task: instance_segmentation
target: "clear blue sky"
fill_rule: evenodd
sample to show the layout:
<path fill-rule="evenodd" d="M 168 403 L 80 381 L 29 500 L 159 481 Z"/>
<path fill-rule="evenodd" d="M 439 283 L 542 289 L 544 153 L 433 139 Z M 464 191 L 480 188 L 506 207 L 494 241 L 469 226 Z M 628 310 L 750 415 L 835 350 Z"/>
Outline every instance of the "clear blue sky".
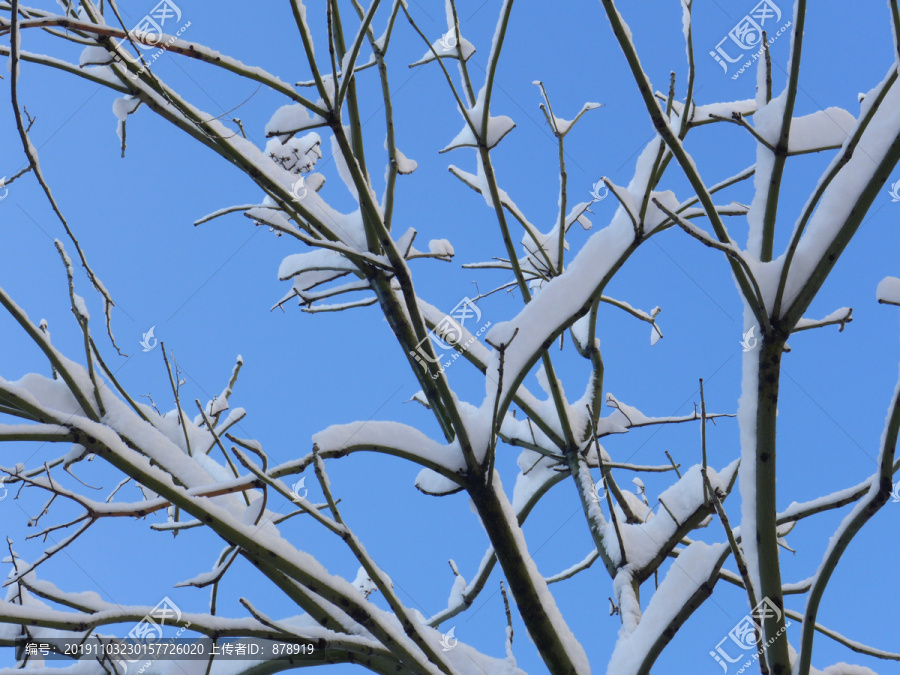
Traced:
<path fill-rule="evenodd" d="M 196 228 L 192 221 L 223 206 L 259 201 L 261 191 L 230 165 L 144 108 L 129 119 L 127 156 L 120 160 L 111 90 L 33 64 L 22 65 L 20 99 L 37 119 L 32 132 L 47 177 L 97 272 L 118 302 L 113 328 L 129 359 L 106 354 L 132 395 L 151 394 L 163 411 L 173 406 L 159 348 L 144 354 L 137 343 L 150 326 L 175 354 L 187 380 L 183 398 L 206 401 L 223 388 L 238 353 L 246 362 L 232 401 L 249 411 L 237 434 L 259 440 L 275 463 L 308 453 L 312 434 L 331 424 L 371 418 L 409 422 L 440 438 L 430 413 L 407 400 L 418 387 L 376 306 L 340 314 L 306 315 L 291 303 L 284 312 L 268 310 L 289 288 L 275 276 L 281 258 L 302 249 L 235 214 Z M 844 305 L 854 307 L 854 322 L 842 333 L 826 329 L 798 334 L 785 361 L 779 416 L 779 508 L 854 484 L 872 473 L 899 357 L 897 310 L 875 304 L 875 286 L 884 275 L 900 276 L 900 206 L 884 191 L 809 313 L 817 319 Z M 556 218 L 558 185 L 555 142 L 544 123 L 534 79 L 544 80 L 557 114 L 570 119 L 586 100 L 606 104 L 584 118 L 566 140 L 571 201 L 586 199 L 600 175 L 624 185 L 653 130 L 598 1 L 544 2 L 517 2 L 500 66 L 492 112 L 510 116 L 518 126 L 492 154 L 500 183 L 536 225 L 548 231 Z M 645 309 L 660 305 L 664 339 L 651 349 L 648 326 L 612 309 L 601 313 L 607 390 L 650 415 L 688 414 L 699 401 L 698 378 L 705 378 L 709 410 L 734 413 L 739 395 L 741 306 L 725 260 L 678 231 L 669 231 L 642 246 L 609 287 L 608 294 Z M 471 150 L 438 155 L 463 123 L 437 67 L 408 68 L 427 48 L 400 19 L 388 54 L 399 148 L 420 167 L 400 180 L 395 229 L 417 228 L 420 242 L 447 237 L 457 249 L 454 263 L 412 262 L 419 294 L 443 309 L 507 279 L 504 274 L 460 269 L 460 264 L 505 254 L 495 222 L 483 199 L 447 173 L 448 162 L 475 172 Z M 395 582 L 402 601 L 430 616 L 444 607 L 452 582 L 448 558 L 471 580 L 488 542 L 462 494 L 438 499 L 419 494 L 412 485 L 418 468 L 387 457 L 358 454 L 327 464 L 346 519 Z M 211 567 L 223 543 L 199 528 L 173 536 L 151 531 L 150 521 L 102 523 L 40 571 L 64 590 L 93 590 L 114 603 L 153 605 L 167 594 L 188 612 L 207 608 L 208 591 L 170 587 Z M 810 3 L 798 115 L 837 105 L 857 113 L 857 95 L 881 81 L 894 58 L 886 3 L 822 2 Z M 47 318 L 56 346 L 74 358 L 82 349 L 53 240 L 64 236 L 32 177 L 24 177 L 0 204 L 0 284 L 34 319 Z M 821 604 L 820 622 L 861 642 L 898 652 L 898 575 L 900 504 L 889 503 L 855 538 Z M 295 82 L 309 75 L 287 3 L 182 2 L 185 36 Z M 241 118 L 251 140 L 263 145 L 263 127 L 282 98 L 216 69 L 166 54 L 153 70 L 207 113 Z M 566 481 L 551 492 L 525 525 L 531 553 L 544 574 L 551 575 L 579 561 L 592 546 L 574 488 Z M 747 611 L 742 591 L 722 583 L 657 661 L 657 673 L 719 673 L 708 653 Z M 608 614 L 611 580 L 599 566 L 551 588 L 597 672 L 604 672 L 620 623 Z M 654 88 L 665 91 L 670 70 L 676 70 L 678 98 L 684 95 L 686 67 L 678 1 L 621 3 Z M 755 72 L 731 80 L 708 54 L 755 3 L 694 0 L 698 103 L 753 98 Z M 666 449 L 685 467 L 700 461 L 699 429 L 685 425 L 612 437 L 604 446 L 619 461 L 664 464 Z M 709 183 L 718 182 L 755 161 L 750 137 L 734 125 L 711 125 L 691 131 L 688 144 Z M 448 622 L 460 640 L 502 657 L 505 624 L 496 571 L 471 611 Z M 797 552 L 781 559 L 786 582 L 812 575 L 843 511 L 807 519 L 787 539 Z M 240 559 L 220 589 L 220 613 L 243 617 L 237 597 L 245 596 L 273 616 L 295 613 Z M 463 34 L 479 49 L 470 62 L 476 88 L 481 85 L 500 0 L 459 0 Z M 777 248 L 783 247 L 794 218 L 830 157 L 805 155 L 789 163 Z M 335 538 L 296 518 L 283 530 L 335 572 L 353 579 L 358 565 Z M 10 380 L 47 366 L 8 316 L 0 318 L 0 374 Z M 383 123 L 374 69 L 359 77 L 371 172 L 381 190 Z M 0 522 L 25 560 L 41 551 L 24 522 L 40 510 L 42 496 L 0 501 Z M 813 661 L 820 668 L 842 660 L 869 666 L 881 674 L 900 673 L 900 664 L 864 658 L 819 635 Z M 9 104 L 0 106 L 0 176 L 16 173 L 24 161 Z M 726 419 L 710 430 L 710 464 L 722 468 L 738 455 L 737 424 Z M 480 404 L 484 382 L 460 359 L 450 368 L 450 381 L 464 399 Z M 422 30 L 434 40 L 444 33 L 443 2 L 409 2 Z M 568 344 L 559 365 L 570 397 L 581 394 L 587 372 Z M 519 310 L 519 299 L 500 293 L 480 303 L 484 319 L 497 324 Z M 76 60 L 80 49 L 29 31 L 22 47 Z M 517 618 L 514 651 L 525 671 L 543 673 L 543 666 Z M 348 211 L 352 204 L 331 162 L 323 161 L 326 200 Z M 38 450 L 30 464 L 57 456 L 58 448 L 3 446 L 0 461 L 5 466 Z M 790 37 L 783 35 L 772 47 L 776 92 L 782 87 Z M 497 463 L 511 491 L 517 452 L 502 447 Z M 129 21 L 137 21 L 155 3 L 131 0 L 119 4 Z M 611 197 L 593 207 L 595 228 L 606 224 L 616 208 Z M 662 185 L 687 198 L 687 184 L 673 164 Z M 101 317 L 100 304 L 80 271 L 76 279 L 94 317 Z M 109 491 L 118 479 L 102 467 L 92 467 L 91 481 Z M 651 500 L 669 484 L 669 476 L 644 475 Z M 324 17 L 312 6 L 309 16 L 324 55 Z M 750 203 L 749 184 L 728 192 L 728 198 Z M 697 537 L 720 542 L 722 530 L 716 522 Z M 744 242 L 745 219 L 731 219 L 732 233 Z M 786 606 L 802 612 L 803 600 L 788 596 Z M 727 510 L 738 521 L 738 498 L 730 498 Z M 10 650 L 0 650 L 0 666 L 12 663 Z M 591 233 L 572 232 L 576 249 Z M 65 509 L 44 518 L 62 520 Z"/>

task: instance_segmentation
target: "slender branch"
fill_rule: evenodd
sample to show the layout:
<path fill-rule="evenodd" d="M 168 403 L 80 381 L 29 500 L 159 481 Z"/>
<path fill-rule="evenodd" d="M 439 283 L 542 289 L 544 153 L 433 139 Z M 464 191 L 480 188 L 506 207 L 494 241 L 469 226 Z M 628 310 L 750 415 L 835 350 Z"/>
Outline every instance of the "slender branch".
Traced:
<path fill-rule="evenodd" d="M 819 607 L 827 585 L 840 559 L 854 537 L 888 500 L 892 492 L 893 467 L 900 428 L 900 381 L 898 381 L 891 404 L 882 440 L 878 471 L 873 478 L 871 486 L 866 496 L 843 521 L 831 539 L 829 547 L 818 570 L 814 576 L 815 580 L 808 599 L 804 617 L 801 645 L 797 670 L 797 675 L 809 675 L 812 655 L 815 622 Z"/>
<path fill-rule="evenodd" d="M 664 140 L 684 172 L 708 216 L 719 241 L 724 244 L 732 244 L 733 242 L 721 218 L 716 211 L 709 191 L 699 173 L 694 161 L 684 148 L 681 141 L 674 132 L 654 99 L 652 86 L 640 63 L 638 56 L 630 37 L 631 31 L 625 23 L 613 0 L 601 0 L 619 45 L 625 56 L 644 102 L 656 130 Z M 743 270 L 735 260 L 729 259 L 731 267 L 741 289 L 760 325 L 766 324 L 765 307 L 756 300 Z"/>
<path fill-rule="evenodd" d="M 762 242 L 760 258 L 762 262 L 772 261 L 777 210 L 783 174 L 788 154 L 790 134 L 799 82 L 803 39 L 805 26 L 806 0 L 796 0 L 792 31 L 791 52 L 783 115 L 777 145 L 772 149 L 774 160 L 768 182 L 763 219 Z M 779 666 L 787 667 L 786 641 L 777 641 L 784 645 L 779 650 Z"/>

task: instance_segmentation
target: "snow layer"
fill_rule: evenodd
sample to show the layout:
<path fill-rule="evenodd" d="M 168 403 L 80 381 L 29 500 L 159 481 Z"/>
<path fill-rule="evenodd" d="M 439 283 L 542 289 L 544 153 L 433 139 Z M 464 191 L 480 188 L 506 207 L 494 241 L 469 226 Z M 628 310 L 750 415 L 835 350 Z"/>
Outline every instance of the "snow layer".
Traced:
<path fill-rule="evenodd" d="M 425 463 L 438 466 L 452 472 L 465 467 L 461 453 L 453 447 L 436 442 L 414 427 L 397 422 L 373 421 L 359 421 L 354 423 L 331 426 L 313 436 L 313 441 L 321 451 L 335 451 L 353 448 L 370 447 L 374 449 L 385 448 L 420 464 Z"/>
<path fill-rule="evenodd" d="M 798 321 L 795 326 L 795 330 L 813 327 L 820 324 L 838 321 L 847 316 L 850 311 L 850 307 L 842 307 L 832 312 L 822 319 L 818 320 L 803 318 Z"/>
<path fill-rule="evenodd" d="M 876 297 L 879 303 L 885 303 L 900 304 L 900 278 L 894 277 L 885 277 L 879 284 L 876 291 Z"/>
<path fill-rule="evenodd" d="M 418 163 L 414 160 L 407 158 L 398 148 L 396 151 L 397 165 L 397 169 L 400 174 L 405 175 L 411 174 L 417 169 Z"/>
<path fill-rule="evenodd" d="M 488 149 L 493 148 L 516 126 L 512 119 L 506 116 L 488 116 L 486 130 L 483 129 L 485 96 L 485 90 L 482 89 L 476 101 L 475 105 L 461 112 L 468 121 L 457 135 L 441 152 L 445 152 L 460 147 L 478 147 L 478 138 L 483 136 Z"/>
<path fill-rule="evenodd" d="M 659 500 L 662 504 L 656 516 L 640 524 L 619 523 L 619 529 L 626 551 L 626 561 L 631 569 L 638 570 L 645 568 L 659 553 L 670 540 L 680 526 L 693 516 L 702 505 L 704 497 L 702 476 L 700 472 L 700 465 L 694 465 L 683 474 L 682 478 L 659 495 Z M 737 459 L 718 473 L 710 467 L 706 470 L 712 486 L 726 493 L 739 463 Z M 621 561 L 618 540 L 614 523 L 608 522 L 603 534 L 605 547 L 613 561 Z"/>
<path fill-rule="evenodd" d="M 322 125 L 326 122 L 318 115 L 311 116 L 306 108 L 301 103 L 282 106 L 276 110 L 265 127 L 266 137 L 277 136 L 284 142 L 294 134 L 305 129 L 316 126 Z"/>
<path fill-rule="evenodd" d="M 569 265 L 564 274 L 552 279 L 512 321 L 494 324 L 487 338 L 495 344 L 507 342 L 515 330 L 520 329 L 505 353 L 502 392 L 509 392 L 514 382 L 542 349 L 545 342 L 562 327 L 568 326 L 574 314 L 586 309 L 591 296 L 598 287 L 602 287 L 625 256 L 634 240 L 634 232 L 631 220 L 621 205 L 609 225 L 591 236 Z M 634 177 L 628 187 L 628 192 L 636 199 L 640 199 L 646 189 L 658 148 L 658 139 L 654 139 L 645 148 L 638 160 Z M 499 354 L 494 352 L 486 379 L 487 396 L 492 397 L 496 395 L 499 376 Z M 662 204 L 673 211 L 679 204 L 671 192 L 656 194 Z M 654 204 L 648 208 L 648 223 L 661 220 L 660 211 Z"/>
<path fill-rule="evenodd" d="M 738 420 L 740 432 L 741 452 L 741 465 L 739 473 L 739 488 L 741 499 L 741 532 L 756 533 L 756 473 L 757 463 L 756 452 L 758 396 L 759 357 L 755 350 L 743 352 L 741 395 L 738 402 Z M 755 536 L 744 536 L 741 541 L 750 580 L 758 592 L 760 584 L 758 550 Z M 745 304 L 744 319 L 745 331 L 754 325 L 751 310 Z"/>
<path fill-rule="evenodd" d="M 79 58 L 79 65 L 83 67 L 87 66 L 106 65 L 112 61 L 112 56 L 106 48 L 98 46 L 87 46 L 82 51 Z"/>
<path fill-rule="evenodd" d="M 763 224 L 772 172 L 774 171 L 775 155 L 766 145 L 758 142 L 756 168 L 754 179 L 754 196 L 747 214 L 749 229 L 747 250 L 757 261 L 760 257 L 762 248 Z M 753 118 L 755 129 L 760 136 L 767 139 L 779 138 L 784 111 L 786 91 L 779 96 L 773 99 L 766 105 L 759 108 Z"/>
<path fill-rule="evenodd" d="M 650 602 L 635 629 L 629 633 L 620 635 L 607 668 L 607 675 L 636 675 L 650 649 L 663 635 L 669 625 L 688 600 L 707 580 L 729 549 L 729 545 L 724 543 L 710 545 L 699 541 L 691 544 L 675 559 L 665 577 L 651 598 Z"/>
<path fill-rule="evenodd" d="M 789 152 L 808 152 L 824 147 L 841 146 L 856 124 L 856 118 L 846 110 L 836 107 L 830 107 L 824 110 L 818 111 L 812 114 L 796 118 L 792 122 L 789 143 Z"/>
<path fill-rule="evenodd" d="M 452 257 L 455 253 L 452 244 L 446 239 L 434 239 L 429 241 L 429 252 L 435 255 L 438 255 L 446 257 Z"/>
<path fill-rule="evenodd" d="M 463 60 L 466 61 L 474 54 L 476 50 L 473 44 L 464 37 L 462 37 L 458 45 L 455 35 L 450 30 L 447 33 L 433 43 L 428 51 L 417 61 L 411 64 L 410 67 L 422 65 L 436 60 L 439 58 L 451 58 L 458 59 L 461 55 Z M 462 48 L 460 51 L 460 43 Z"/>
<path fill-rule="evenodd" d="M 757 103 L 755 99 L 746 99 L 744 100 L 729 102 L 722 102 L 697 106 L 694 113 L 693 119 L 699 122 L 706 120 L 713 116 L 730 118 L 734 112 L 744 115 L 750 115 L 756 112 L 757 108 Z"/>
<path fill-rule="evenodd" d="M 860 196 L 869 183 L 900 132 L 900 86 L 895 82 L 887 91 L 880 106 L 873 115 L 852 156 L 827 187 L 799 242 L 789 273 L 784 298 L 785 305 L 789 306 L 794 301 L 846 221 L 850 219 Z M 867 114 L 872 102 L 878 98 L 878 92 L 887 85 L 887 78 L 867 94 L 862 106 L 860 120 Z M 840 159 L 839 154 L 822 176 L 827 176 Z"/>

